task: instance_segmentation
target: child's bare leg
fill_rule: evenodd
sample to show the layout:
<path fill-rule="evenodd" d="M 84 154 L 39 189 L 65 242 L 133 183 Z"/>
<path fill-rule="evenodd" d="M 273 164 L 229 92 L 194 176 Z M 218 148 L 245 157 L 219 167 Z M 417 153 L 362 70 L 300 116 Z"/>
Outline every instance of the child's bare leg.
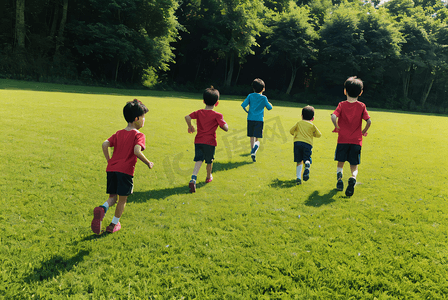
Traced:
<path fill-rule="evenodd" d="M 198 175 L 200 169 L 203 162 L 201 161 L 196 161 L 195 164 L 193 172 L 193 174 L 191 175 L 196 176 L 197 176 L 197 173 Z"/>
<path fill-rule="evenodd" d="M 193 175 L 192 173 L 191 179 L 189 183 L 190 192 L 193 193 L 196 191 L 196 184 L 197 176 L 199 172 L 200 168 L 202 164 L 202 161 L 196 161 L 195 164 L 193 171 Z"/>
<path fill-rule="evenodd" d="M 207 177 L 206 179 L 211 179 L 212 177 L 212 169 L 213 163 L 208 164 L 206 165 Z"/>
<path fill-rule="evenodd" d="M 102 207 L 104 209 L 104 213 L 106 213 L 108 209 L 114 205 L 117 201 L 117 195 L 115 194 L 109 194 L 109 198 L 107 200 L 104 204 L 99 207 Z"/>
<path fill-rule="evenodd" d="M 118 198 L 116 194 L 110 194 L 108 200 L 106 201 L 108 205 L 108 207 L 111 207 L 116 204 L 117 200 L 117 198 Z"/>
<path fill-rule="evenodd" d="M 250 137 L 250 141 L 251 149 L 253 149 L 256 141 L 257 141 L 259 140 L 255 137 Z"/>
<path fill-rule="evenodd" d="M 119 195 L 117 206 L 115 210 L 115 214 L 111 222 L 107 228 L 106 227 L 106 232 L 111 233 L 115 232 L 121 229 L 121 225 L 119 224 L 119 220 L 121 217 L 123 212 L 126 205 L 128 196 L 123 196 Z"/>
<path fill-rule="evenodd" d="M 351 174 L 351 178 L 352 177 L 356 179 L 358 172 L 358 165 L 350 165 Z"/>
<path fill-rule="evenodd" d="M 115 212 L 115 218 L 120 218 L 125 208 L 127 201 L 128 196 L 119 196 L 119 198 L 117 206 Z M 114 224 L 116 224 L 115 222 Z"/>
<path fill-rule="evenodd" d="M 343 169 L 343 165 L 344 167 L 345 162 L 342 162 L 338 161 L 337 166 L 338 181 L 341 177 L 342 180 Z"/>

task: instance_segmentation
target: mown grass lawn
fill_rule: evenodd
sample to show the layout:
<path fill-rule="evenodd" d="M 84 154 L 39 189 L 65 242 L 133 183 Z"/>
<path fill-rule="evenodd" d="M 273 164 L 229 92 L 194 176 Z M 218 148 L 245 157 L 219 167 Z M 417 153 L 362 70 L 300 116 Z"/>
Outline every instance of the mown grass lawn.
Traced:
<path fill-rule="evenodd" d="M 223 114 L 231 129 L 227 132 L 219 131 L 213 183 L 205 185 L 205 166 L 200 171 L 198 188 L 195 194 L 188 194 L 188 182 L 193 168 L 194 136 L 187 133 L 184 116 L 203 107 L 201 95 L 169 92 L 151 92 L 68 86 L 0 80 L 0 186 L 1 190 L 0 231 L 0 299 L 368 299 L 445 299 L 448 294 L 447 189 L 448 117 L 369 110 L 373 124 L 364 142 L 357 185 L 353 197 L 346 198 L 344 192 L 336 192 L 336 164 L 333 159 L 337 136 L 332 131 L 330 116 L 335 107 L 317 107 L 315 123 L 324 135 L 315 141 L 310 181 L 296 187 L 290 129 L 300 117 L 302 104 L 271 101 L 275 108 L 265 114 L 265 134 L 256 164 L 249 157 L 249 139 L 245 136 L 246 114 L 239 105 L 244 100 L 223 96 L 217 110 Z M 151 171 L 139 161 L 136 168 L 134 195 L 130 197 L 121 221 L 122 230 L 114 234 L 95 236 L 90 229 L 93 208 L 105 202 L 105 161 L 101 149 L 102 142 L 116 131 L 127 126 L 121 114 L 124 103 L 139 98 L 150 109 L 143 132 L 148 140 L 145 155 L 156 164 Z M 107 225 L 113 215 L 113 207 L 104 218 Z"/>

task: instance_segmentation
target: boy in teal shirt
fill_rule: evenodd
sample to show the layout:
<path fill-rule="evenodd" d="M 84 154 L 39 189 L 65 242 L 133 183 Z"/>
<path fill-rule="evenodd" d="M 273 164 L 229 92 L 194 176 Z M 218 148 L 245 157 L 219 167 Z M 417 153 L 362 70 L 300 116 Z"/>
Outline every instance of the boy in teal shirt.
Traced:
<path fill-rule="evenodd" d="M 263 80 L 257 78 L 252 82 L 253 93 L 249 94 L 242 104 L 243 109 L 248 113 L 247 122 L 247 136 L 250 137 L 251 151 L 251 157 L 254 162 L 256 161 L 256 153 L 259 149 L 260 143 L 258 139 L 263 137 L 264 115 L 264 110 L 265 106 L 269 111 L 273 108 L 272 104 L 268 101 L 267 97 L 262 94 L 265 90 L 265 84 Z M 249 106 L 249 110 L 245 110 L 247 106 Z"/>

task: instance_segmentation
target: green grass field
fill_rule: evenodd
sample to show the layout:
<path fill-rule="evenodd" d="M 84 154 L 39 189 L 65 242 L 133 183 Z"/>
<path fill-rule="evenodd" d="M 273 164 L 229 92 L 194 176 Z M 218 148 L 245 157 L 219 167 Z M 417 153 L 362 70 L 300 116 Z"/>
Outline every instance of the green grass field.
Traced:
<path fill-rule="evenodd" d="M 67 86 L 0 80 L 0 181 L 1 195 L 0 226 L 0 299 L 438 299 L 445 299 L 448 294 L 447 186 L 448 120 L 446 116 L 424 115 L 369 110 L 373 125 L 364 141 L 357 185 L 353 197 L 346 198 L 344 192 L 336 192 L 336 164 L 333 160 L 337 137 L 329 117 L 335 107 L 316 107 L 315 124 L 324 136 L 315 140 L 310 180 L 296 187 L 290 129 L 300 117 L 302 104 L 271 101 L 275 109 L 265 113 L 265 136 L 255 164 L 249 157 L 249 138 L 245 137 L 246 115 L 239 105 L 244 100 L 223 96 L 216 110 L 222 113 L 230 128 L 229 133 L 219 130 L 213 182 L 205 185 L 205 166 L 200 170 L 197 193 L 189 194 L 188 183 L 194 164 L 194 135 L 188 134 L 184 116 L 203 107 L 201 95 Z M 90 229 L 93 208 L 105 202 L 106 163 L 101 150 L 101 143 L 116 131 L 126 126 L 122 113 L 123 104 L 137 97 L 150 108 L 143 131 L 147 139 L 145 154 L 155 165 L 152 171 L 138 161 L 134 180 L 135 188 L 121 219 L 122 230 L 114 234 L 95 236 Z M 104 218 L 106 226 L 113 216 L 113 207 Z M 346 165 L 344 181 L 346 185 L 350 168 Z"/>

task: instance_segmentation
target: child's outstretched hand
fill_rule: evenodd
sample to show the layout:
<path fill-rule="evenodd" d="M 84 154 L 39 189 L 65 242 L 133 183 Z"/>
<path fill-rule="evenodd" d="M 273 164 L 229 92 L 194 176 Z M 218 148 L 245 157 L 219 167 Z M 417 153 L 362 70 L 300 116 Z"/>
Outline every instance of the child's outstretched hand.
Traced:
<path fill-rule="evenodd" d="M 193 126 L 189 126 L 188 129 L 188 133 L 194 133 L 195 132 L 195 128 Z"/>
<path fill-rule="evenodd" d="M 154 163 L 153 162 L 149 162 L 148 166 L 151 170 L 154 165 Z"/>
<path fill-rule="evenodd" d="M 368 133 L 366 132 L 362 133 L 363 136 L 366 137 Z"/>

